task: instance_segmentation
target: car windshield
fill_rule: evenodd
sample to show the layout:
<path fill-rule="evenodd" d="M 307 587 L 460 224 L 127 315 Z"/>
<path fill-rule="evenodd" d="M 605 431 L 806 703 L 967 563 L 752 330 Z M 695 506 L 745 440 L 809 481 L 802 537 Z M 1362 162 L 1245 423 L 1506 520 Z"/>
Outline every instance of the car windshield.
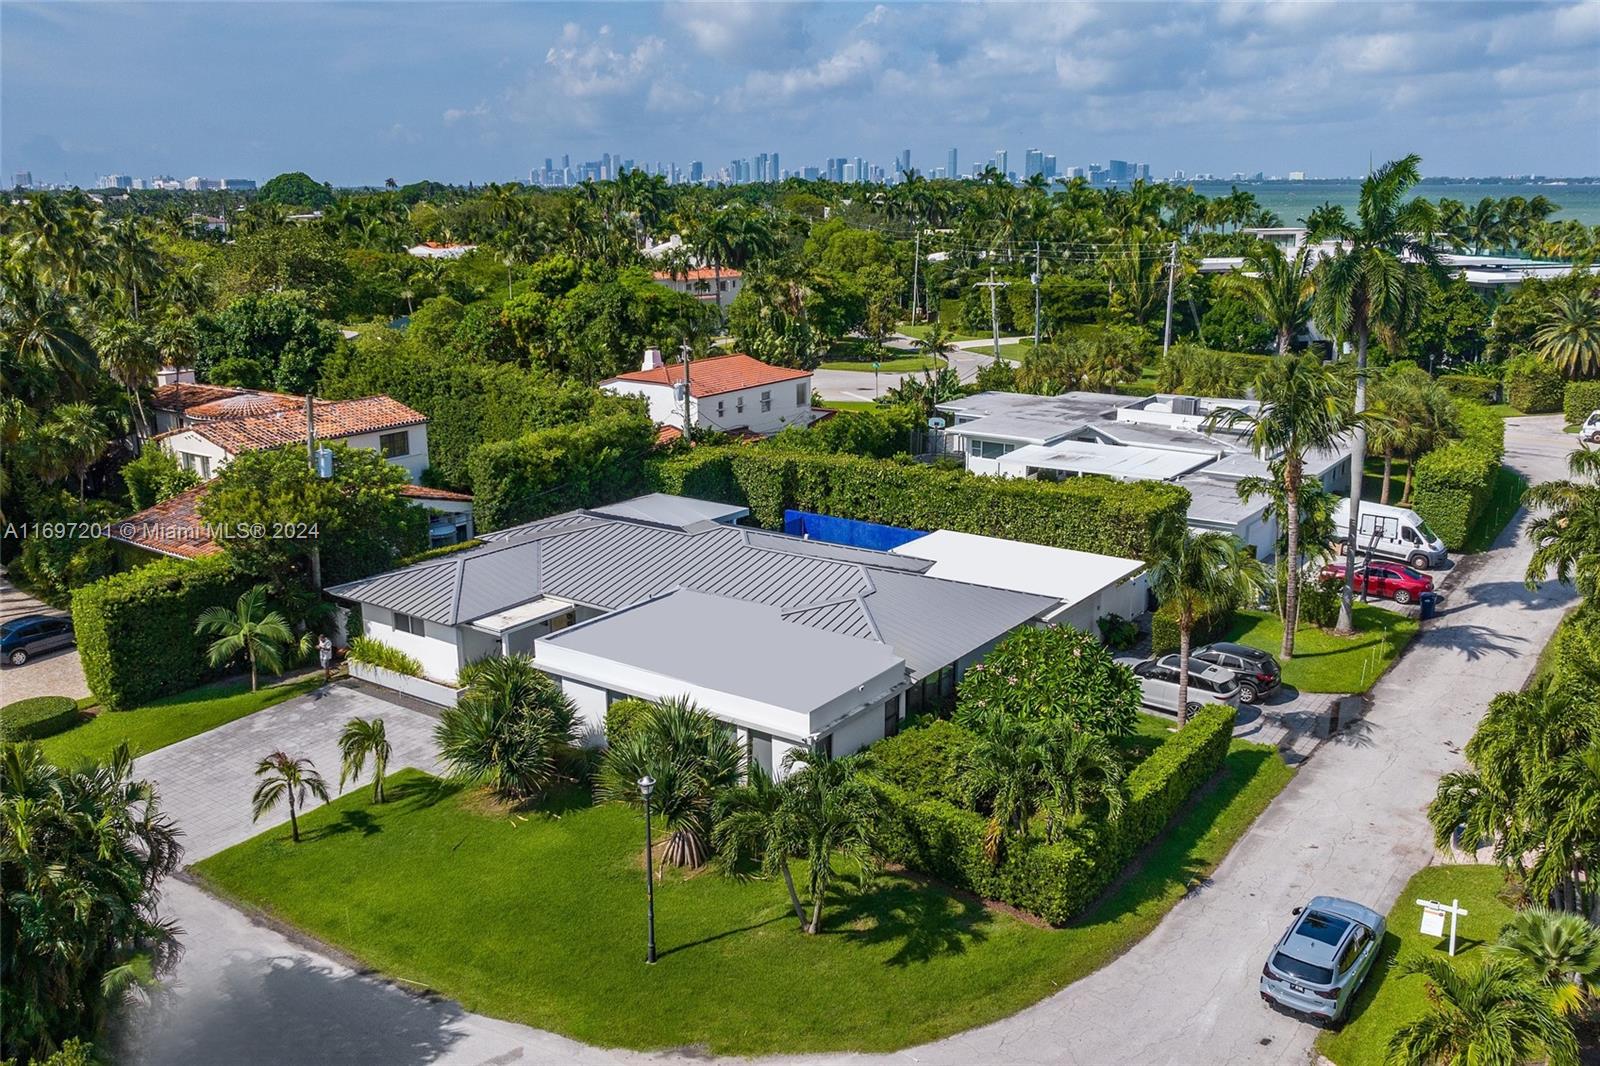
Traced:
<path fill-rule="evenodd" d="M 1275 954 L 1271 964 L 1274 970 L 1288 977 L 1319 985 L 1326 985 L 1332 983 L 1333 973 L 1330 968 L 1306 962 L 1289 955 L 1282 950 Z"/>
<path fill-rule="evenodd" d="M 1420 523 L 1419 530 L 1424 540 L 1430 544 L 1436 542 L 1438 538 L 1425 521 Z"/>
<path fill-rule="evenodd" d="M 1408 566 L 1401 566 L 1401 571 L 1409 578 L 1416 581 L 1421 581 L 1426 580 L 1425 575 L 1415 569 Z"/>

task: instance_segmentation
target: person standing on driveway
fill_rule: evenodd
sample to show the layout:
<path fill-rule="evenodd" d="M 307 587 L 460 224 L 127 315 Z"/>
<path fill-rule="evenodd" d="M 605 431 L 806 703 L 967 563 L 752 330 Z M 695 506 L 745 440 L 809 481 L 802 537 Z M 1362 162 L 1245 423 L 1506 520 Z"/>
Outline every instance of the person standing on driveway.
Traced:
<path fill-rule="evenodd" d="M 331 640 L 326 634 L 321 634 L 317 641 L 317 648 L 321 665 L 324 671 L 325 684 L 331 681 L 331 666 L 333 655 L 333 644 Z"/>

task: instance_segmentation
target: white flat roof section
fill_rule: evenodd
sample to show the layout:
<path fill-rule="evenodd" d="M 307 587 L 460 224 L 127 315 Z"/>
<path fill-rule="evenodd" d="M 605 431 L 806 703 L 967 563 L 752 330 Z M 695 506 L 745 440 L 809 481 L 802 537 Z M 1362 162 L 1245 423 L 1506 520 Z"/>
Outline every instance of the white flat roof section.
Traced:
<path fill-rule="evenodd" d="M 473 621 L 469 623 L 473 628 L 498 635 L 515 628 L 556 617 L 574 608 L 575 604 L 571 601 L 555 597 L 541 597 L 508 609 Z"/>
<path fill-rule="evenodd" d="M 932 561 L 930 576 L 1050 596 L 1069 608 L 1141 572 L 1146 566 L 1141 560 L 1109 556 L 941 529 L 892 549 L 893 553 Z"/>
<path fill-rule="evenodd" d="M 1237 481 L 1210 478 L 1208 469 L 1204 475 L 1192 475 L 1179 478 L 1176 483 L 1190 492 L 1191 499 L 1187 515 L 1189 523 L 1232 530 L 1246 521 L 1266 511 L 1270 504 L 1270 499 L 1264 495 L 1254 496 L 1248 504 L 1240 500 L 1237 491 Z"/>
<path fill-rule="evenodd" d="M 683 528 L 701 522 L 708 521 L 732 525 L 750 514 L 748 507 L 661 493 L 651 493 L 616 503 L 590 509 L 597 513 L 654 522 Z"/>
<path fill-rule="evenodd" d="M 1067 441 L 1054 444 L 1021 447 L 1001 457 L 998 462 L 1001 472 L 1010 476 L 1027 476 L 1030 471 L 1046 470 L 1077 474 L 1098 474 L 1121 480 L 1171 480 L 1212 462 L 1214 455 L 1189 452 L 1176 452 L 1075 441 Z"/>

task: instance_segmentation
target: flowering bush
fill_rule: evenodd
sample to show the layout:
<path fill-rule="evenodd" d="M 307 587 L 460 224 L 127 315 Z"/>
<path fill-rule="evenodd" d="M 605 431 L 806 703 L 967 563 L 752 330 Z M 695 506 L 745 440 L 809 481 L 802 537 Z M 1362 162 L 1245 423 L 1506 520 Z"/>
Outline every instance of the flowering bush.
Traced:
<path fill-rule="evenodd" d="M 1110 736 L 1128 735 L 1133 729 L 1140 702 L 1140 686 L 1131 671 L 1115 662 L 1108 650 L 1087 633 L 1068 626 L 1019 629 L 1006 637 L 979 663 L 968 669 L 958 687 L 957 721 L 966 725 L 995 711 L 1027 720 L 1067 719 L 1077 727 Z"/>

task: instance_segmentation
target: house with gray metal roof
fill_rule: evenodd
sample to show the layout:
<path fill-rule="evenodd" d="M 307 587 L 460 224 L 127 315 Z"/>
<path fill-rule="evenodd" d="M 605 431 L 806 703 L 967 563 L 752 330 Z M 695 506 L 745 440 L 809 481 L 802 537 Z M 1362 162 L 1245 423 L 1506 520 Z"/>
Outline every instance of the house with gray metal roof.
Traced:
<path fill-rule="evenodd" d="M 430 680 L 451 686 L 463 665 L 494 654 L 530 654 L 571 696 L 596 743 L 602 736 L 606 706 L 622 697 L 655 699 L 688 693 L 743 732 L 754 753 L 771 753 L 768 768 L 776 771 L 788 746 L 818 744 L 845 755 L 898 728 L 900 719 L 949 700 L 961 673 L 1007 633 L 1042 617 L 1059 604 L 1053 596 L 930 576 L 931 561 L 726 524 L 715 503 L 644 498 L 611 508 L 570 512 L 489 534 L 482 545 L 330 588 L 331 595 L 360 606 L 365 634 L 414 656 Z"/>

